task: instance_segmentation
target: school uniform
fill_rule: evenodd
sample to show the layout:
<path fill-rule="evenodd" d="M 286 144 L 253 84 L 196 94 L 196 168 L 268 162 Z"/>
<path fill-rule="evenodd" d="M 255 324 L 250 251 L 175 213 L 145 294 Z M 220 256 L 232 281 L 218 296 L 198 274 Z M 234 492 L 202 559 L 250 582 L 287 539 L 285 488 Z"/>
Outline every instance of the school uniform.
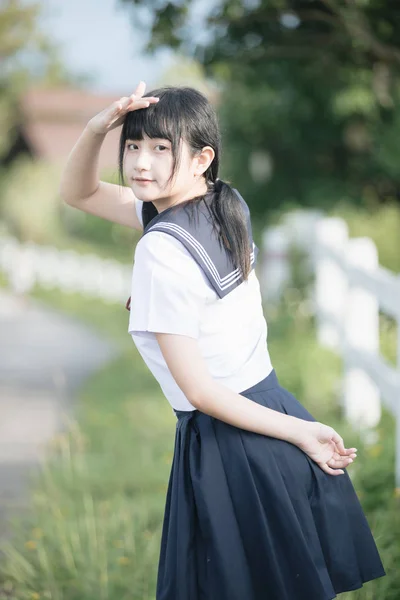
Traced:
<path fill-rule="evenodd" d="M 252 271 L 246 282 L 231 262 L 230 254 L 219 241 L 206 200 L 199 204 L 196 220 L 190 216 L 190 211 L 178 205 L 156 214 L 146 226 L 135 250 L 128 331 L 143 359 L 156 379 L 177 417 L 174 452 L 166 500 L 158 570 L 156 600 L 331 600 L 338 593 L 359 588 L 363 583 L 385 574 L 374 540 L 348 474 L 334 476 L 327 474 L 298 447 L 285 441 L 237 428 L 199 411 L 187 399 L 172 377 L 157 343 L 154 332 L 175 333 L 195 338 L 212 377 L 232 390 L 263 406 L 310 421 L 316 420 L 289 391 L 280 386 L 267 348 L 267 326 L 263 313 L 259 283 L 254 270 L 258 252 L 252 237 L 250 214 L 244 199 L 237 193 L 246 216 L 251 252 Z M 143 203 L 137 200 L 138 215 L 142 222 Z"/>

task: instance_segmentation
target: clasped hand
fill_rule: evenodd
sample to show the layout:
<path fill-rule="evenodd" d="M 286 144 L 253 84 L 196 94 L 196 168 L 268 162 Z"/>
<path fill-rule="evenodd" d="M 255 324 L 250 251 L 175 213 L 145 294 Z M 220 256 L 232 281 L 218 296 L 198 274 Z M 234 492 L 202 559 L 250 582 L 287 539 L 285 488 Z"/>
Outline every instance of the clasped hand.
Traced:
<path fill-rule="evenodd" d="M 300 439 L 296 445 L 303 451 L 327 473 L 333 475 L 339 475 L 344 474 L 344 468 L 351 464 L 357 456 L 357 448 L 352 448 L 346 449 L 344 445 L 343 438 L 331 427 L 316 421 L 306 421 L 302 431 Z"/>

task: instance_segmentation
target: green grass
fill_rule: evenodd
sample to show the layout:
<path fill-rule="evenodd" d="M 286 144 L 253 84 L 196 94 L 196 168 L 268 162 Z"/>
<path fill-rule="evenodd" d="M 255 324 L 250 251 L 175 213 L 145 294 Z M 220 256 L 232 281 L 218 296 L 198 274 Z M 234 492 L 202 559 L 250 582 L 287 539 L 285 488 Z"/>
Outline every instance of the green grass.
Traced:
<path fill-rule="evenodd" d="M 317 419 L 335 428 L 342 436 L 347 447 L 358 447 L 358 456 L 356 462 L 348 470 L 372 531 L 386 571 L 387 576 L 368 583 L 359 590 L 340 595 L 341 600 L 398 600 L 400 593 L 400 574 L 398 567 L 400 556 L 400 499 L 395 490 L 394 472 L 395 466 L 395 422 L 393 417 L 383 406 L 381 420 L 376 430 L 378 438 L 373 445 L 367 445 L 356 431 L 343 419 L 340 403 L 341 391 L 340 387 L 342 368 L 340 359 L 330 351 L 320 347 L 317 343 L 312 319 L 302 317 L 298 306 L 287 303 L 269 319 L 269 348 L 273 363 L 277 371 L 281 384 L 292 392 L 313 415 Z M 385 330 L 382 335 L 387 354 L 393 357 L 393 332 Z"/>
<path fill-rule="evenodd" d="M 43 472 L 32 483 L 32 510 L 22 521 L 14 520 L 14 542 L 3 547 L 6 556 L 0 567 L 0 595 L 8 587 L 11 599 L 43 598 L 77 600 L 109 599 L 149 600 L 154 598 L 161 522 L 164 506 L 169 472 L 172 460 L 176 417 L 138 353 L 127 331 L 128 313 L 124 306 L 108 305 L 75 296 L 66 296 L 56 292 L 35 290 L 34 297 L 94 327 L 121 347 L 120 357 L 91 377 L 80 391 L 76 413 L 64 432 L 58 434 L 51 443 Z"/>
<path fill-rule="evenodd" d="M 91 377 L 80 391 L 76 412 L 66 431 L 56 436 L 49 450 L 48 460 L 39 478 L 32 482 L 33 509 L 23 520 L 15 521 L 13 542 L 4 548 L 6 555 L 0 565 L 0 597 L 16 600 L 98 600 L 154 600 L 162 518 L 173 451 L 176 417 L 139 355 L 127 331 L 128 313 L 122 305 L 107 305 L 102 302 L 35 289 L 35 298 L 80 319 L 117 343 L 122 351 L 120 357 Z M 349 470 L 378 545 L 389 576 L 367 584 L 362 590 L 342 595 L 343 600 L 394 600 L 398 598 L 400 579 L 397 566 L 400 558 L 400 525 L 398 500 L 394 495 L 394 421 L 384 410 L 376 445 L 368 447 L 342 418 L 339 405 L 341 365 L 337 356 L 317 345 L 312 321 L 292 301 L 268 317 L 269 329 L 268 338 L 271 357 L 281 383 L 291 391 L 318 420 L 330 424 L 340 432 L 348 446 L 357 446 L 360 456 Z"/>

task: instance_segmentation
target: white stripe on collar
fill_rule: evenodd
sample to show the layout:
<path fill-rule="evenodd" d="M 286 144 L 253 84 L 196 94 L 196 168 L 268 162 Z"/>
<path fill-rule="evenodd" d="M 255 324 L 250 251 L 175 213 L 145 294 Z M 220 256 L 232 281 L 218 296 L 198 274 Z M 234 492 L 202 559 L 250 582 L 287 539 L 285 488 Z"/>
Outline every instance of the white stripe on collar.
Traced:
<path fill-rule="evenodd" d="M 196 253 L 200 261 L 202 262 L 209 272 L 219 289 L 223 291 L 231 286 L 242 277 L 242 271 L 238 268 L 222 278 L 220 276 L 216 267 L 203 245 L 184 228 L 176 224 L 163 222 L 160 222 L 149 228 L 148 232 L 162 229 L 173 232 L 179 237 L 185 240 L 193 249 Z M 253 241 L 253 249 L 250 254 L 251 264 L 254 264 L 254 249 L 255 245 Z"/>

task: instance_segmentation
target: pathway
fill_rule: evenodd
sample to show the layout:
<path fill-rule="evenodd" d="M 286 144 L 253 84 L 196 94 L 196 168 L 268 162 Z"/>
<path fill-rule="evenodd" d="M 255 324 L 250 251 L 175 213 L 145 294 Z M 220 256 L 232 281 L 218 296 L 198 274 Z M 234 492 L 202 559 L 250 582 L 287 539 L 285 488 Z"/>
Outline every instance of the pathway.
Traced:
<path fill-rule="evenodd" d="M 27 488 L 29 477 L 39 465 L 44 455 L 44 445 L 66 425 L 62 415 L 71 413 L 74 393 L 83 380 L 93 371 L 99 368 L 117 354 L 117 348 L 74 320 L 28 298 L 15 298 L 0 287 L 0 538 L 9 535 L 9 518 L 16 510 L 25 508 L 29 503 Z"/>

